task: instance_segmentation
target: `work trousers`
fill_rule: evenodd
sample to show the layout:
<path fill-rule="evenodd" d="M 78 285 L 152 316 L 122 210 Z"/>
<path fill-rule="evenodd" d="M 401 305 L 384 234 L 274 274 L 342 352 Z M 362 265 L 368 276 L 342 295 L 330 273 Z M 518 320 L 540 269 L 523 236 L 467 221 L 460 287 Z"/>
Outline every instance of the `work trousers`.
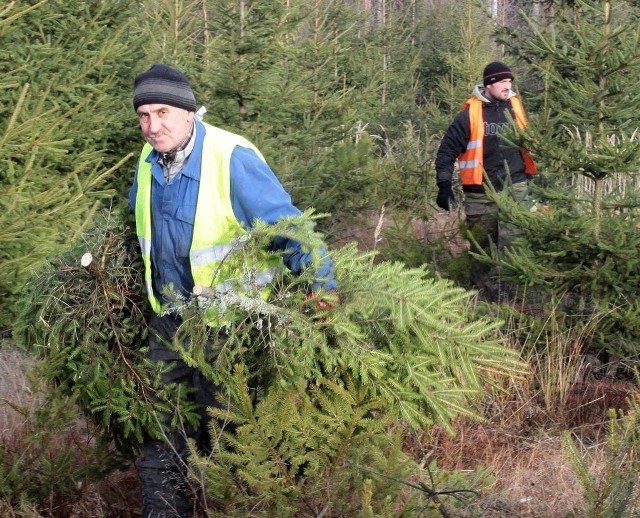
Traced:
<path fill-rule="evenodd" d="M 215 396 L 221 389 L 203 376 L 200 371 L 185 364 L 178 352 L 170 349 L 166 344 L 171 342 L 181 322 L 178 316 L 167 315 L 152 317 L 149 336 L 149 359 L 156 361 L 166 362 L 171 366 L 161 379 L 164 384 L 176 383 L 193 390 L 192 399 L 197 404 L 200 417 L 200 426 L 195 429 L 184 427 L 175 430 L 170 427 L 171 415 L 166 415 L 161 417 L 167 430 L 165 441 L 145 437 L 142 446 L 142 455 L 137 464 L 142 494 L 142 518 L 187 518 L 192 516 L 194 504 L 187 474 L 187 459 L 188 455 L 187 438 L 193 438 L 199 446 L 205 451 L 212 446 L 208 432 L 210 417 L 207 412 L 207 407 L 222 407 Z"/>
<path fill-rule="evenodd" d="M 489 252 L 491 242 L 500 249 L 510 245 L 520 232 L 518 228 L 501 220 L 497 204 L 484 193 L 465 193 L 464 202 L 467 229 L 477 243 L 481 251 Z M 472 256 L 470 260 L 470 279 L 473 286 L 478 289 L 490 292 L 495 291 L 495 272 L 492 265 L 483 263 Z M 526 180 L 504 188 L 515 201 L 528 208 L 530 204 L 529 189 Z"/>

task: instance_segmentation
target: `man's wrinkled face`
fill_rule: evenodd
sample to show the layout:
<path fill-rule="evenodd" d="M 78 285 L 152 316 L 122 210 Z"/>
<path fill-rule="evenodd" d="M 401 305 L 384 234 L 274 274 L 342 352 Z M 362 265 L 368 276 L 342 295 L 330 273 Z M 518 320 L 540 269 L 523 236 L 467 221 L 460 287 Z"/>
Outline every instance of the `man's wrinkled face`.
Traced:
<path fill-rule="evenodd" d="M 495 83 L 485 86 L 485 96 L 492 100 L 503 101 L 507 100 L 512 87 L 512 79 L 504 79 Z"/>
<path fill-rule="evenodd" d="M 137 113 L 141 130 L 147 142 L 152 145 L 155 150 L 162 153 L 174 151 L 178 146 L 184 142 L 192 128 L 194 112 L 168 105 L 162 104 L 146 104 L 138 107 Z"/>

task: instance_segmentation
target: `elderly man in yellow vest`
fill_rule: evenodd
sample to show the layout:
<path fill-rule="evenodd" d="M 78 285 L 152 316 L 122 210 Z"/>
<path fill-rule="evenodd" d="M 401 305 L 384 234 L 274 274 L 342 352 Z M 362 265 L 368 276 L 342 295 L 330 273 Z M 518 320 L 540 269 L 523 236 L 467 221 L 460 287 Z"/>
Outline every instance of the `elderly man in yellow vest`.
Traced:
<path fill-rule="evenodd" d="M 497 205 L 485 192 L 486 181 L 490 183 L 497 192 L 507 189 L 518 202 L 526 203 L 528 195 L 527 179 L 537 174 L 536 167 L 526 150 L 514 147 L 501 138 L 500 134 L 513 120 L 520 128 L 527 124 L 523 105 L 512 89 L 513 73 L 505 63 L 496 60 L 486 66 L 483 73 L 483 84 L 477 85 L 445 133 L 436 155 L 437 206 L 448 211 L 455 200 L 452 187 L 452 176 L 456 160 L 458 161 L 467 227 L 483 250 L 487 250 L 491 242 L 500 247 L 504 245 L 508 234 L 500 221 Z M 474 286 L 491 297 L 498 295 L 498 286 L 491 276 L 489 267 L 471 258 L 471 281 Z"/>
<path fill-rule="evenodd" d="M 164 64 L 157 64 L 135 77 L 133 103 L 146 144 L 142 149 L 129 197 L 129 205 L 135 213 L 136 227 L 145 266 L 146 288 L 153 312 L 149 336 L 149 360 L 167 362 L 168 369 L 163 378 L 164 383 L 182 383 L 193 396 L 201 415 L 201 426 L 190 435 L 201 446 L 206 446 L 208 406 L 220 406 L 215 394 L 225 389 L 213 385 L 203 374 L 185 363 L 178 352 L 167 347 L 181 324 L 181 318 L 172 308 L 168 291 L 186 297 L 190 297 L 196 284 L 224 291 L 229 279 L 240 275 L 225 268 L 222 259 L 234 253 L 234 245 L 258 220 L 273 224 L 282 218 L 301 215 L 257 148 L 245 138 L 203 122 L 204 108 L 198 109 L 190 83 L 182 72 Z M 185 472 L 187 452 L 186 431 L 167 428 L 166 442 L 145 437 L 138 469 L 142 492 L 143 518 L 190 517 L 193 511 Z M 284 251 L 283 258 L 275 265 L 272 257 L 252 257 L 257 273 L 255 277 L 260 286 L 268 285 L 276 268 L 283 265 L 296 274 L 311 263 L 314 252 L 304 251 L 299 242 L 284 237 L 275 239 L 270 248 Z M 320 250 L 323 260 L 310 291 L 336 289 L 332 261 Z M 165 421 L 169 424 L 171 416 L 165 416 Z"/>

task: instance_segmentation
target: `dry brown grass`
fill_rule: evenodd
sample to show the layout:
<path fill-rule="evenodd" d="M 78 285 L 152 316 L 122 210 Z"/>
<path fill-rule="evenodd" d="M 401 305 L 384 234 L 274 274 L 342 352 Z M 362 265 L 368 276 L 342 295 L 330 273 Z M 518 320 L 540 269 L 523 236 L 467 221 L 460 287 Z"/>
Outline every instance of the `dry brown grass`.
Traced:
<path fill-rule="evenodd" d="M 33 359 L 26 353 L 16 348 L 8 340 L 0 341 L 0 441 L 11 436 L 21 429 L 26 419 L 25 414 L 34 409 L 37 403 L 28 379 L 27 373 L 33 364 Z"/>
<path fill-rule="evenodd" d="M 494 479 L 493 485 L 485 489 L 477 504 L 483 517 L 544 518 L 564 517 L 572 509 L 581 507 L 583 503 L 580 486 L 569 460 L 563 452 L 559 435 L 540 435 L 529 437 L 519 435 L 512 430 L 498 429 L 487 425 L 460 422 L 458 426 L 458 435 L 454 437 L 436 433 L 434 446 L 440 468 L 445 470 L 472 471 L 480 468 L 487 471 Z"/>
<path fill-rule="evenodd" d="M 82 489 L 80 499 L 73 505 L 68 518 L 137 518 L 141 516 L 140 491 L 137 473 L 132 464 L 128 470 L 111 474 L 104 480 L 90 485 Z"/>
<path fill-rule="evenodd" d="M 17 509 L 4 501 L 0 500 L 0 516 L 3 518 L 42 518 L 42 516 L 39 512 L 34 509 L 30 508 L 26 506 L 21 509 Z"/>
<path fill-rule="evenodd" d="M 640 392 L 634 384 L 615 380 L 585 380 L 573 386 L 562 409 L 547 410 L 541 394 L 525 383 L 517 382 L 497 400 L 490 398 L 482 404 L 487 422 L 479 423 L 464 418 L 457 422 L 455 437 L 436 427 L 420 448 L 437 461 L 439 467 L 446 471 L 473 471 L 481 468 L 494 477 L 494 484 L 484 491 L 477 504 L 483 518 L 564 518 L 571 510 L 583 508 L 584 503 L 582 486 L 563 446 L 563 432 L 570 429 L 589 453 L 584 455 L 596 479 L 604 469 L 605 457 L 606 424 L 610 409 L 628 410 L 630 398 L 640 399 Z"/>

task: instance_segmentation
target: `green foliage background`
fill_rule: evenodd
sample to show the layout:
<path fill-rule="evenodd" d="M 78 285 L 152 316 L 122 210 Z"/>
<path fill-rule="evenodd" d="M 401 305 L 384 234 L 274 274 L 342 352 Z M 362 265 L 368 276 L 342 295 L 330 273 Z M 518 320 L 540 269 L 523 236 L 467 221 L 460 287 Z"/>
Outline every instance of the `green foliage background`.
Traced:
<path fill-rule="evenodd" d="M 130 1 L 96 2 L 41 1 L 37 2 L 12 2 L 0 8 L 0 47 L 4 50 L 0 65 L 0 260 L 0 327 L 6 327 L 12 320 L 15 300 L 26 278 L 43 259 L 62 250 L 74 240 L 92 217 L 96 208 L 114 195 L 122 165 L 131 163 L 127 152 L 133 132 L 125 110 L 127 98 L 116 93 L 129 90 L 130 76 L 124 73 L 135 58 Z"/>
<path fill-rule="evenodd" d="M 544 200 L 549 209 L 527 214 L 519 213 L 513 207 L 511 217 L 524 232 L 521 240 L 504 262 L 504 271 L 518 278 L 522 285 L 542 287 L 567 318 L 567 325 L 581 327 L 594 318 L 600 320 L 590 345 L 592 351 L 609 351 L 632 365 L 638 365 L 639 314 L 637 280 L 640 276 L 640 263 L 637 255 L 640 208 L 637 179 L 640 168 L 640 143 L 636 110 L 640 97 L 636 84 L 640 68 L 640 14 L 637 3 L 620 0 L 602 1 L 578 1 L 558 11 L 551 25 L 545 26 L 527 17 L 527 29 L 519 33 L 505 28 L 500 38 L 510 42 L 513 53 L 531 66 L 542 85 L 531 99 L 538 106 L 527 132 L 513 138 L 543 160 L 542 178 L 532 186 L 534 196 Z"/>
<path fill-rule="evenodd" d="M 0 308 L 0 332 L 8 335 L 17 313 L 24 324 L 38 314 L 59 325 L 38 334 L 28 324 L 15 329 L 26 347 L 48 346 L 49 379 L 66 385 L 71 395 L 127 448 L 134 448 L 142 427 L 150 423 L 153 407 L 138 411 L 141 422 L 127 423 L 127 401 L 136 390 L 136 383 L 121 387 L 118 409 L 96 399 L 96 371 L 79 368 L 101 358 L 59 338 L 76 325 L 85 332 L 92 327 L 74 321 L 67 330 L 41 299 L 43 275 L 59 289 L 83 274 L 73 262 L 107 205 L 126 211 L 126 196 L 142 139 L 130 104 L 133 77 L 157 61 L 181 67 L 192 82 L 198 101 L 209 109 L 205 120 L 249 137 L 262 151 L 299 206 L 332 214 L 316 222 L 329 244 L 351 234 L 361 218 L 384 209 L 398 218 L 385 263 L 337 246 L 336 258 L 351 275 L 341 281 L 347 295 L 332 323 L 302 321 L 298 329 L 314 333 L 278 336 L 278 341 L 297 340 L 311 347 L 297 347 L 277 365 L 266 362 L 264 376 L 283 380 L 280 367 L 294 378 L 298 368 L 327 391 L 292 385 L 323 404 L 306 407 L 305 423 L 315 427 L 334 406 L 349 415 L 341 392 L 347 384 L 358 395 L 362 382 L 374 380 L 375 391 L 365 394 L 365 407 L 399 414 L 414 427 L 447 424 L 481 388 L 477 370 L 506 366 L 499 361 L 488 366 L 472 353 L 474 346 L 494 344 L 486 339 L 494 321 L 480 318 L 468 304 L 468 293 L 438 278 L 447 272 L 427 267 L 429 254 L 411 233 L 412 218 L 434 219 L 433 157 L 441 134 L 487 62 L 499 58 L 512 63 L 532 122 L 529 131 L 511 137 L 535 152 L 543 177 L 531 190 L 553 208 L 546 214 L 523 214 L 505 204 L 505 209 L 527 237 L 505 256 L 486 258 L 500 264 L 515 284 L 540 289 L 545 300 L 562 301 L 563 317 L 572 329 L 584 319 L 601 322 L 592 338 L 595 351 L 604 348 L 636 363 L 640 323 L 637 295 L 638 262 L 637 252 L 638 204 L 635 180 L 640 152 L 637 135 L 638 2 L 625 0 L 554 2 L 554 18 L 532 17 L 529 3 L 519 26 L 505 29 L 495 43 L 491 38 L 496 24 L 472 0 L 429 8 L 418 2 L 376 4 L 380 9 L 360 9 L 358 2 L 318 1 L 151 0 L 143 3 L 125 1 L 25 0 L 0 6 Z M 361 365 L 357 353 L 314 341 L 328 338 L 353 346 L 363 336 L 383 342 L 396 363 Z M 265 423 L 242 411 L 243 376 L 227 380 L 237 388 L 237 422 L 259 421 L 245 436 L 252 441 Z M 416 378 L 410 362 L 425 355 L 425 372 L 437 372 L 441 383 L 453 385 L 440 392 L 424 372 Z M 465 323 L 462 343 L 453 335 L 446 310 Z M 198 458 L 203 470 L 235 472 L 237 459 L 214 466 Z M 396 376 L 413 382 L 400 398 L 388 384 Z M 370 501 L 371 482 L 360 479 L 363 511 Z M 355 296 L 370 275 L 369 286 L 387 294 Z M 97 346 L 109 332 L 105 335 L 85 333 L 86 342 Z M 283 399 L 265 400 L 265 409 L 291 404 Z M 593 191 L 575 189 L 584 179 L 595 182 Z M 411 257 L 412 269 L 393 261 L 394 257 Z M 380 452 L 397 451 L 391 442 L 376 444 Z M 317 346 L 327 364 L 312 365 Z M 373 346 L 363 358 L 372 361 L 381 352 Z M 335 385 L 334 373 L 345 374 L 344 385 Z M 280 502 L 281 494 L 270 494 L 266 502 Z M 306 488 L 293 483 L 285 489 L 295 492 Z M 414 317 L 428 327 L 413 328 Z M 362 330 L 369 319 L 380 324 Z M 248 332 L 258 321 L 247 318 Z M 363 436 L 375 429 L 362 426 Z M 287 462 L 300 462 L 295 453 Z"/>

